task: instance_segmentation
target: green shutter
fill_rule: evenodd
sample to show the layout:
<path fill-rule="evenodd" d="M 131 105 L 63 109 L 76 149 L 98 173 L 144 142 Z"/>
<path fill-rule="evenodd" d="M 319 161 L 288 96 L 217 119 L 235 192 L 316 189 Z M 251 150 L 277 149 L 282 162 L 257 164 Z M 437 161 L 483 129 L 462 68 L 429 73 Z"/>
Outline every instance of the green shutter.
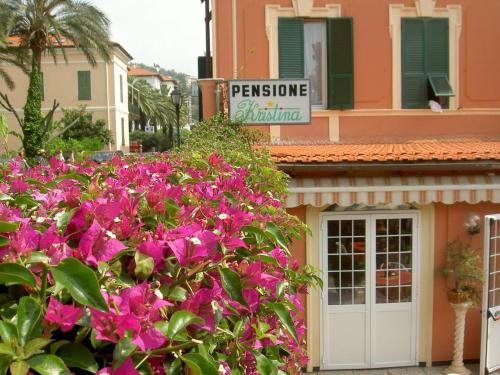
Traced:
<path fill-rule="evenodd" d="M 448 19 L 439 18 L 425 19 L 425 56 L 426 74 L 449 74 L 449 42 Z"/>
<path fill-rule="evenodd" d="M 78 71 L 78 100 L 91 100 L 91 78 L 90 71 Z"/>
<path fill-rule="evenodd" d="M 328 109 L 349 109 L 354 108 L 354 64 L 353 41 L 353 22 L 352 18 L 329 18 L 327 24 L 328 74 Z"/>
<path fill-rule="evenodd" d="M 454 96 L 454 94 L 446 74 L 429 74 L 428 79 L 431 87 L 436 97 L 447 97 Z"/>
<path fill-rule="evenodd" d="M 45 100 L 44 85 L 44 76 L 43 72 L 40 72 L 40 81 L 41 89 L 40 87 L 41 96 L 41 100 L 43 101 Z"/>
<path fill-rule="evenodd" d="M 279 78 L 304 78 L 304 21 L 300 18 L 278 18 L 278 35 L 279 57 Z"/>
<path fill-rule="evenodd" d="M 412 18 L 403 18 L 401 26 L 402 42 L 402 107 L 407 109 L 412 108 L 427 108 L 427 82 L 425 64 L 425 41 L 424 36 L 425 24 L 422 19 Z"/>
<path fill-rule="evenodd" d="M 427 78 L 432 89 L 437 97 L 441 97 L 440 102 L 443 108 L 449 108 L 449 101 L 447 97 L 454 96 L 451 86 L 448 79 L 449 75 L 449 23 L 447 18 L 433 18 L 425 20 L 425 59 Z"/>

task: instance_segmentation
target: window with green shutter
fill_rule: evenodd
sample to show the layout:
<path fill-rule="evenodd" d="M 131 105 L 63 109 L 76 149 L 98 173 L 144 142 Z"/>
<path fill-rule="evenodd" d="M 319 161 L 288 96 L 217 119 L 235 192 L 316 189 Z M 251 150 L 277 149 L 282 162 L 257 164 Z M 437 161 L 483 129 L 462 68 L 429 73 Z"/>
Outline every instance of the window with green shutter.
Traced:
<path fill-rule="evenodd" d="M 354 68 L 353 45 L 353 18 L 334 18 L 323 20 L 311 20 L 299 18 L 278 18 L 278 27 L 279 78 L 306 78 L 311 80 L 311 96 L 312 104 L 330 109 L 347 109 L 354 108 Z"/>
<path fill-rule="evenodd" d="M 429 99 L 439 102 L 443 108 L 448 108 L 448 97 L 454 95 L 453 90 L 449 82 L 449 27 L 447 18 L 402 18 L 402 100 L 403 108 L 409 109 L 414 108 L 429 108 Z"/>
<path fill-rule="evenodd" d="M 91 75 L 90 71 L 78 71 L 78 100 L 91 100 Z"/>

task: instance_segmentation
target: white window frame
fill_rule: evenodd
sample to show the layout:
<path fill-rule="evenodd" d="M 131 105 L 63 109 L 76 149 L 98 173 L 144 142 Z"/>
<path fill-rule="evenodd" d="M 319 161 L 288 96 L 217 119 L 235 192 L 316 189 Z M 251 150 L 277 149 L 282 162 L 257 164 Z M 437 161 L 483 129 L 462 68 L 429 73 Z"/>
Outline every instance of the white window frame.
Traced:
<path fill-rule="evenodd" d="M 401 24 L 401 18 L 431 17 L 448 18 L 449 22 L 449 80 L 455 95 L 454 97 L 450 97 L 449 110 L 457 110 L 459 106 L 459 47 L 461 31 L 461 5 L 451 5 L 441 8 L 435 7 L 437 0 L 415 0 L 415 7 L 407 7 L 402 4 L 389 4 L 389 30 L 392 41 L 392 81 L 393 85 L 392 90 L 393 95 L 392 102 L 393 110 L 402 110 L 402 77 Z"/>

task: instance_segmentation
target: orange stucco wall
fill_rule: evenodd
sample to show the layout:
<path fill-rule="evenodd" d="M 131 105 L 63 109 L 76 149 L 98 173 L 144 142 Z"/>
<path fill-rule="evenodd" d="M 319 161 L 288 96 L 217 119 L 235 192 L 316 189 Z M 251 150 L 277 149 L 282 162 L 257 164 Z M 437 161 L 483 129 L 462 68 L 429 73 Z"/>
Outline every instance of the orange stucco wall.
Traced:
<path fill-rule="evenodd" d="M 452 205 L 437 204 L 435 210 L 435 265 L 436 273 L 444 258 L 444 253 L 447 243 L 457 238 L 467 241 L 471 239 L 473 246 L 477 249 L 479 256 L 483 256 L 483 240 L 482 233 L 471 237 L 464 228 L 464 224 L 470 214 L 474 213 L 482 216 L 500 212 L 500 204 L 483 203 L 474 205 L 461 203 Z M 432 360 L 437 361 L 451 360 L 453 354 L 453 335 L 455 318 L 453 310 L 446 297 L 444 281 L 441 277 L 436 276 L 434 287 L 433 323 Z M 469 311 L 467 315 L 464 352 L 464 359 L 478 359 L 480 354 L 481 319 L 479 307 Z"/>
<path fill-rule="evenodd" d="M 339 116 L 339 140 L 347 142 L 360 141 L 362 137 L 390 137 L 396 135 L 402 139 L 427 137 L 462 136 L 500 136 L 500 124 L 491 113 L 479 113 L 470 109 L 498 109 L 500 105 L 500 71 L 497 64 L 500 59 L 500 48 L 488 48 L 496 45 L 500 37 L 500 30 L 497 26 L 497 21 L 500 17 L 500 2 L 493 0 L 437 0 L 436 7 L 441 8 L 450 5 L 461 5 L 462 25 L 459 43 L 459 100 L 460 108 L 452 113 L 443 113 L 438 116 L 428 116 L 404 110 L 399 114 L 375 111 L 392 109 L 392 41 L 389 30 L 389 4 L 402 4 L 407 7 L 415 7 L 415 0 L 315 0 L 314 7 L 323 7 L 329 4 L 340 4 L 343 16 L 354 18 L 354 85 L 355 111 L 331 111 Z M 216 77 L 227 79 L 252 79 L 269 78 L 269 42 L 266 32 L 265 5 L 270 4 L 293 8 L 292 0 L 236 0 L 237 64 L 233 68 L 232 0 L 215 0 L 215 20 L 214 28 Z M 333 138 L 328 133 L 328 116 L 313 118 L 312 125 L 306 126 L 289 125 L 281 126 L 280 138 L 287 141 L 320 141 L 327 142 Z M 259 128 L 266 132 L 270 129 L 264 126 Z"/>
<path fill-rule="evenodd" d="M 300 264 L 306 264 L 306 254 L 305 233 L 302 239 L 298 240 L 294 240 L 290 246 L 290 250 L 292 254 L 292 259 L 296 260 Z M 300 206 L 300 207 L 288 209 L 288 213 L 292 215 L 297 216 L 302 222 L 306 221 L 306 206 Z M 306 296 L 300 293 L 299 298 L 305 310 L 299 314 L 299 318 L 305 319 L 306 303 Z"/>
<path fill-rule="evenodd" d="M 358 117 L 350 116 L 345 116 L 340 119 L 340 138 L 345 142 L 359 142 L 368 141 L 372 142 L 395 139 L 395 140 L 413 138 L 428 139 L 434 137 L 444 137 L 451 134 L 454 138 L 462 138 L 482 136 L 500 136 L 500 123 L 498 115 L 466 115 L 444 116 L 438 113 L 437 115 L 415 116 L 362 116 Z"/>

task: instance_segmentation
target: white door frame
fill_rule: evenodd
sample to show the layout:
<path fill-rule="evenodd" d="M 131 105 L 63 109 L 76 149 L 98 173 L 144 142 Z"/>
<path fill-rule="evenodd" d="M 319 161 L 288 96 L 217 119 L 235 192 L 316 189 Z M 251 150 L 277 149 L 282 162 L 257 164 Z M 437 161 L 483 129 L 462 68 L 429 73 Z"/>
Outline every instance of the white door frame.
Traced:
<path fill-rule="evenodd" d="M 412 333 L 413 339 L 411 343 L 412 347 L 412 364 L 404 364 L 404 366 L 418 365 L 419 351 L 419 334 L 420 312 L 420 290 L 421 250 L 421 213 L 417 210 L 382 210 L 378 211 L 359 211 L 337 212 L 324 212 L 320 213 L 319 224 L 319 267 L 323 274 L 322 277 L 324 285 L 320 300 L 320 360 L 321 370 L 336 370 L 347 369 L 351 368 L 347 366 L 324 367 L 325 343 L 325 338 L 324 323 L 326 293 L 328 286 L 325 272 L 327 265 L 324 260 L 325 251 L 327 254 L 327 245 L 326 234 L 323 229 L 325 220 L 332 219 L 340 220 L 345 217 L 350 220 L 361 219 L 366 219 L 366 223 L 371 223 L 375 221 L 378 216 L 390 219 L 393 218 L 401 218 L 401 216 L 411 216 L 415 221 L 414 228 L 416 228 L 414 235 L 414 241 L 415 247 L 412 252 L 413 262 L 412 282 L 413 305 L 412 312 L 413 322 Z M 366 308 L 370 313 L 367 313 L 367 322 L 371 321 L 371 314 L 375 287 L 372 280 L 373 266 L 372 261 L 368 262 L 368 257 L 366 257 L 366 296 L 365 304 Z M 368 339 L 366 344 L 369 355 L 368 366 L 359 368 L 377 368 L 377 366 L 370 367 L 373 362 L 371 355 L 373 350 L 370 350 L 373 330 L 370 322 L 370 328 L 367 334 Z M 370 233 L 366 232 L 366 239 L 367 249 L 370 245 L 370 251 L 374 249 L 375 239 L 371 231 L 373 226 L 368 224 L 366 229 L 370 228 Z"/>
<path fill-rule="evenodd" d="M 483 375 L 488 371 L 487 367 L 488 367 L 489 344 L 488 335 L 492 325 L 496 325 L 495 330 L 500 322 L 493 322 L 489 314 L 489 297 L 490 287 L 489 283 L 490 279 L 490 260 L 491 248 L 490 244 L 491 232 L 491 222 L 494 221 L 496 226 L 500 219 L 500 214 L 495 215 L 486 215 L 484 219 L 484 243 L 483 265 L 484 273 L 484 279 L 481 314 L 481 342 L 480 361 L 479 374 Z M 488 370 L 495 371 L 500 369 L 500 365 L 496 365 Z"/>

